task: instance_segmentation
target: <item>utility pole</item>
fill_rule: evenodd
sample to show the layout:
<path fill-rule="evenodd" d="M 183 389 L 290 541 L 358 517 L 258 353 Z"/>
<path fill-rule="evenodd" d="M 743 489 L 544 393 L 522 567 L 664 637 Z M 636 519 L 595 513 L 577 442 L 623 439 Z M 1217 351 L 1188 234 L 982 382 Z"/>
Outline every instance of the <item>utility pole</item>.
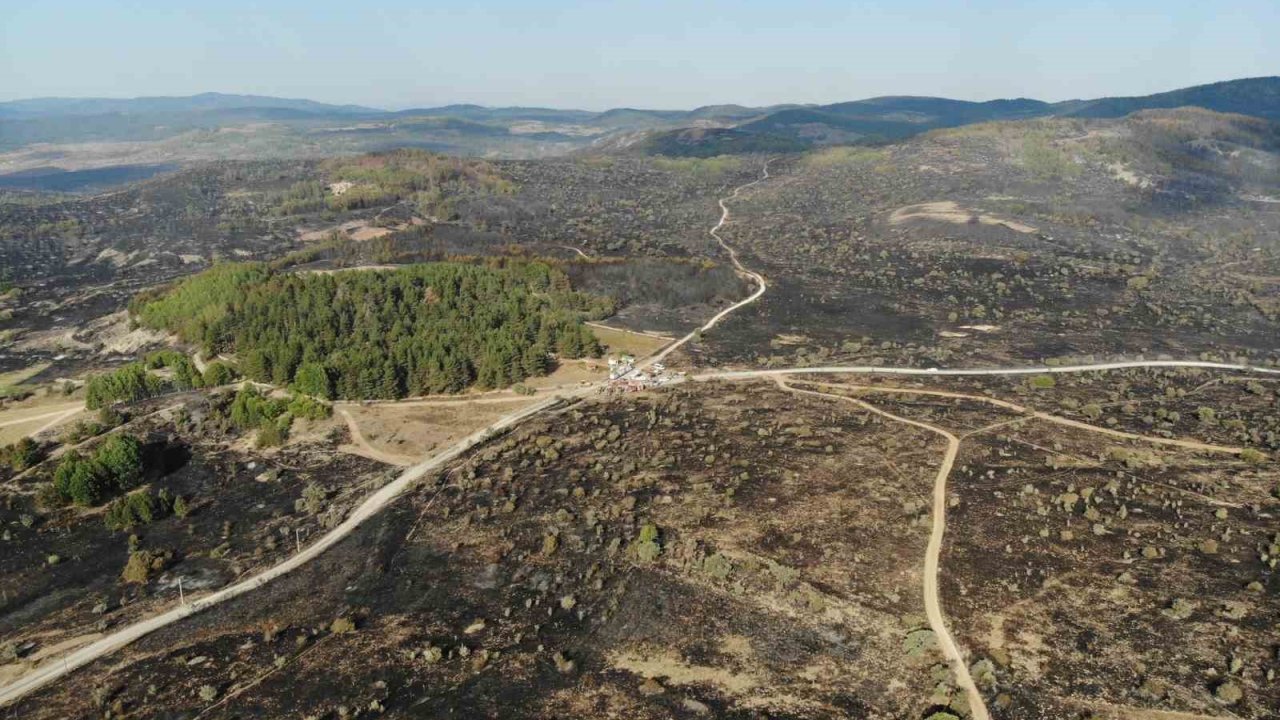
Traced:
<path fill-rule="evenodd" d="M 180 594 L 180 604 L 185 605 L 185 597 L 182 584 L 182 579 L 180 575 L 178 578 L 178 586 Z"/>
<path fill-rule="evenodd" d="M 295 533 L 296 549 L 299 554 L 301 553 L 300 534 L 300 528 L 295 527 Z"/>

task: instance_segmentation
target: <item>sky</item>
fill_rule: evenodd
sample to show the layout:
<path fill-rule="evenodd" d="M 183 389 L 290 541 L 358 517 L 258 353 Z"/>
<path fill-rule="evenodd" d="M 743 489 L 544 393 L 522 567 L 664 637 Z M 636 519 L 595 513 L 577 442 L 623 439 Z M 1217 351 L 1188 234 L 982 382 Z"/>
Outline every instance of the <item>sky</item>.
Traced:
<path fill-rule="evenodd" d="M 984 0 L 811 1 L 797 0 L 669 0 L 570 2 L 563 0 L 329 0 L 121 2 L 117 0 L 0 0 L 0 100 L 50 96 L 129 97 L 207 92 L 250 93 L 398 109 L 464 102 L 488 105 L 529 105 L 596 110 L 614 107 L 689 108 L 709 104 L 825 103 L 889 94 L 933 95 L 973 100 L 1026 96 L 1046 100 L 1144 94 L 1220 80 L 1280 74 L 1280 3 L 1276 0 L 1215 1 L 1151 0 Z"/>

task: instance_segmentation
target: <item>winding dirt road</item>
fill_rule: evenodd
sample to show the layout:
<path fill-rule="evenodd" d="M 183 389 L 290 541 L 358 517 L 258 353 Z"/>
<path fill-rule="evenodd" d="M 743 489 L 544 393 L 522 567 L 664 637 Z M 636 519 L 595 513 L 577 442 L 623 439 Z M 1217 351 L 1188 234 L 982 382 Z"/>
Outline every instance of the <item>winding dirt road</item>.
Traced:
<path fill-rule="evenodd" d="M 717 224 L 708 231 L 728 254 L 735 269 L 741 276 L 749 278 L 758 285 L 751 295 L 721 311 L 701 326 L 637 365 L 637 369 L 644 369 L 655 363 L 660 362 L 673 352 L 704 332 L 711 329 L 721 320 L 735 311 L 757 301 L 767 290 L 766 280 L 762 274 L 748 269 L 741 263 L 736 250 L 725 242 L 719 232 L 729 220 L 730 214 L 727 202 L 736 198 L 743 191 L 769 179 L 768 162 L 766 160 L 760 178 L 735 188 L 730 195 L 717 201 L 722 212 Z"/>

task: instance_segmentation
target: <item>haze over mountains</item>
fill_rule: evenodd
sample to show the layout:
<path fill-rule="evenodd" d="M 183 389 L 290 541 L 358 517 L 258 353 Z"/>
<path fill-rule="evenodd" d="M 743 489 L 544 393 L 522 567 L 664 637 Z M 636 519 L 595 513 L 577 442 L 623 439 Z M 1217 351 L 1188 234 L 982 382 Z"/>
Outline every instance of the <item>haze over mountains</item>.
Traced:
<path fill-rule="evenodd" d="M 783 105 L 753 108 L 736 105 L 710 105 L 687 111 L 617 108 L 601 112 L 537 107 L 488 107 L 466 104 L 392 111 L 354 105 L 333 105 L 302 99 L 208 93 L 188 97 L 100 98 L 43 98 L 0 102 L 0 177 L 20 171 L 28 176 L 129 165 L 165 166 L 202 160 L 265 157 L 299 157 L 411 147 L 464 155 L 517 158 L 553 156 L 582 150 L 700 156 L 746 152 L 787 152 L 826 144 L 873 144 L 903 139 L 929 130 L 983 122 L 1048 117 L 1109 118 L 1137 111 L 1188 105 L 1280 121 L 1280 76 L 1219 82 L 1146 96 L 1050 102 L 1021 98 L 977 102 L 932 97 L 890 96 L 821 105 Z"/>

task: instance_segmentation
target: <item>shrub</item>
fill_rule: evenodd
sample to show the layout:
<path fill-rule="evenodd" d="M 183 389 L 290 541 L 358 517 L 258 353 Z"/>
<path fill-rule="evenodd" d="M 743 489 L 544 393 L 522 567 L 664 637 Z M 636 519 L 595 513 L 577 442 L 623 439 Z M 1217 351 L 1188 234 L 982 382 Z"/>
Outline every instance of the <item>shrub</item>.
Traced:
<path fill-rule="evenodd" d="M 185 518 L 190 513 L 190 509 L 186 500 L 182 496 L 178 496 L 173 500 L 172 511 L 175 516 L 179 518 Z"/>
<path fill-rule="evenodd" d="M 83 506 L 97 505 L 102 500 L 109 489 L 109 483 L 95 463 L 76 452 L 72 451 L 63 457 L 55 471 L 52 485 L 63 498 Z"/>
<path fill-rule="evenodd" d="M 1268 457 L 1263 453 L 1253 448 L 1245 448 L 1240 454 L 1241 459 L 1250 464 L 1259 465 L 1265 462 Z"/>
<path fill-rule="evenodd" d="M 286 412 L 288 403 L 283 400 L 266 397 L 253 386 L 246 385 L 239 390 L 233 400 L 230 411 L 230 419 L 233 425 L 242 430 L 259 429 L 276 419 Z"/>
<path fill-rule="evenodd" d="M 203 383 L 205 387 L 215 387 L 228 384 L 232 382 L 236 379 L 237 375 L 233 368 L 224 362 L 218 361 L 207 363 L 203 376 Z"/>
<path fill-rule="evenodd" d="M 296 509 L 300 510 L 312 515 L 316 515 L 323 511 L 326 505 L 327 493 L 323 487 L 314 481 L 304 487 L 301 498 L 295 503 Z"/>
<path fill-rule="evenodd" d="M 308 420 L 321 420 L 332 416 L 332 406 L 328 403 L 322 402 L 305 395 L 295 395 L 289 403 L 287 411 L 290 415 Z"/>
<path fill-rule="evenodd" d="M 1051 389 L 1056 387 L 1056 381 L 1054 377 L 1050 375 L 1038 375 L 1033 377 L 1029 381 L 1030 388 L 1039 389 Z"/>
<path fill-rule="evenodd" d="M 121 577 L 126 583 L 141 584 L 148 582 L 152 571 L 162 569 L 164 564 L 164 556 L 145 550 L 139 550 L 131 552 Z"/>
<path fill-rule="evenodd" d="M 125 417 L 118 411 L 110 407 L 102 407 L 97 414 L 97 424 L 104 430 L 117 427 L 125 422 Z"/>
<path fill-rule="evenodd" d="M 16 472 L 20 472 L 37 464 L 41 458 L 39 445 L 27 436 L 14 443 L 0 448 L 0 463 L 7 465 Z"/>
<path fill-rule="evenodd" d="M 109 505 L 104 521 L 109 529 L 117 531 L 151 523 L 165 512 L 167 508 L 162 500 L 154 498 L 148 493 L 144 491 L 137 491 L 124 497 L 118 498 Z"/>
<path fill-rule="evenodd" d="M 279 423 L 269 422 L 262 426 L 258 431 L 255 440 L 255 446 L 259 448 L 277 447 L 283 444 L 287 438 L 287 431 L 281 428 Z"/>
<path fill-rule="evenodd" d="M 639 561 L 647 563 L 655 561 L 661 553 L 660 534 L 658 527 L 652 523 L 645 523 L 642 527 L 638 537 L 632 546 L 632 553 Z"/>
<path fill-rule="evenodd" d="M 120 489 L 126 490 L 136 485 L 141 479 L 143 470 L 142 445 L 135 437 L 125 434 L 116 434 L 104 440 L 95 453 L 94 459 L 106 474 L 110 482 Z"/>
<path fill-rule="evenodd" d="M 204 386 L 203 377 L 187 355 L 171 350 L 161 350 L 149 354 L 145 361 L 147 367 L 152 369 L 165 367 L 173 370 L 175 387 L 182 389 L 198 388 Z"/>
<path fill-rule="evenodd" d="M 1237 683 L 1231 680 L 1225 680 L 1216 686 L 1214 690 L 1214 697 L 1220 703 L 1228 705 L 1232 705 L 1238 703 L 1243 697 L 1243 692 Z"/>

